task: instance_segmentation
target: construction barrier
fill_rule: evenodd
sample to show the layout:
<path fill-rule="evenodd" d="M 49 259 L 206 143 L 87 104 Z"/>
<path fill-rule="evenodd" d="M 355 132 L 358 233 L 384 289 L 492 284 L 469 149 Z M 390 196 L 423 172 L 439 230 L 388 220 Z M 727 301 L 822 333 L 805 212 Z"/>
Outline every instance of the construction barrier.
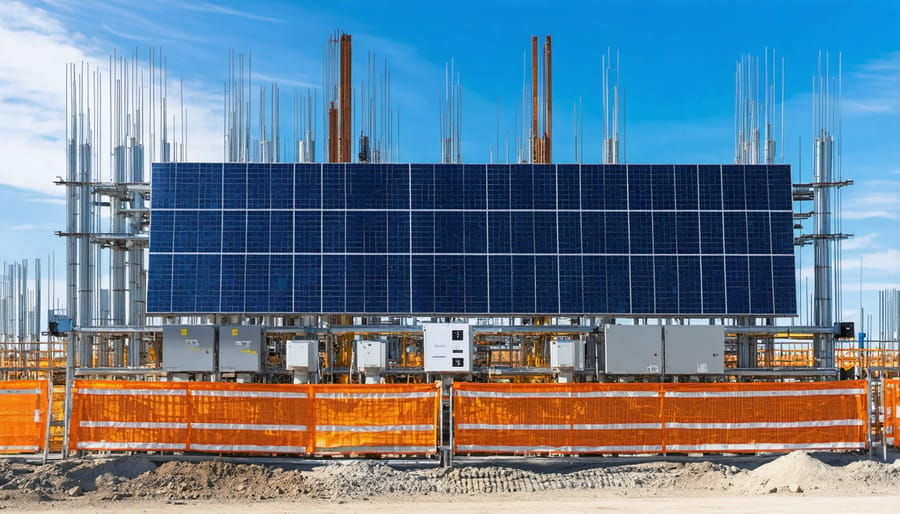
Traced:
<path fill-rule="evenodd" d="M 48 383 L 44 381 L 16 381 L 0 381 L 0 453 L 33 453 L 42 450 L 44 446 L 46 431 L 48 396 Z"/>
<path fill-rule="evenodd" d="M 787 451 L 799 449 L 854 449 L 867 447 L 865 381 L 807 383 L 659 384 L 491 384 L 457 383 L 453 387 L 454 451 L 458 453 L 611 453 L 726 452 Z"/>
<path fill-rule="evenodd" d="M 658 453 L 662 451 L 662 427 L 660 418 L 661 386 L 657 384 L 501 384 L 453 383 L 453 425 L 454 451 L 458 453 L 553 453 L 570 454 L 593 453 Z"/>
<path fill-rule="evenodd" d="M 882 383 L 884 399 L 883 412 L 883 428 L 886 444 L 896 446 L 895 434 L 900 433 L 900 416 L 898 416 L 898 407 L 900 407 L 900 379 L 884 379 Z"/>
<path fill-rule="evenodd" d="M 866 404 L 866 381 L 842 381 L 838 382 L 685 384 L 666 384 L 663 389 L 662 416 L 664 425 L 663 436 L 664 452 L 745 452 L 825 449 L 830 450 L 861 449 L 867 447 Z"/>
<path fill-rule="evenodd" d="M 188 385 L 189 413 L 190 417 L 187 450 L 199 452 L 313 454 L 309 432 L 311 405 L 310 386 L 195 382 Z"/>
<path fill-rule="evenodd" d="M 233 453 L 322 454 L 354 453 L 431 454 L 436 452 L 439 429 L 440 390 L 438 385 L 281 385 L 192 382 L 77 381 L 74 388 L 69 447 L 73 450 L 187 451 Z"/>
<path fill-rule="evenodd" d="M 416 385 L 313 385 L 315 430 L 315 453 L 432 454 L 437 450 L 440 409 L 440 386 L 433 384 Z"/>
<path fill-rule="evenodd" d="M 157 382 L 76 380 L 74 384 L 70 427 L 69 450 L 154 451 L 187 451 L 188 436 L 189 410 L 186 382 Z"/>

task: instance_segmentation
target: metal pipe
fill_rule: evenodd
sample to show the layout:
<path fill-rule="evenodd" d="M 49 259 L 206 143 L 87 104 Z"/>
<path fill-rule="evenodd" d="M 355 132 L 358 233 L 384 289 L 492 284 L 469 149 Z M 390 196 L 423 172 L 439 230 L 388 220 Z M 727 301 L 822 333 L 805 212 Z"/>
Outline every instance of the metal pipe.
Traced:
<path fill-rule="evenodd" d="M 540 155 L 540 146 L 538 136 L 538 36 L 532 36 L 532 67 L 531 71 L 532 83 L 532 116 L 531 139 L 532 148 L 531 163 L 541 162 Z"/>
<path fill-rule="evenodd" d="M 544 102 L 545 106 L 544 131 L 544 140 L 542 144 L 542 163 L 550 163 L 552 158 L 552 79 L 551 36 L 547 35 L 545 40 L 544 51 Z"/>

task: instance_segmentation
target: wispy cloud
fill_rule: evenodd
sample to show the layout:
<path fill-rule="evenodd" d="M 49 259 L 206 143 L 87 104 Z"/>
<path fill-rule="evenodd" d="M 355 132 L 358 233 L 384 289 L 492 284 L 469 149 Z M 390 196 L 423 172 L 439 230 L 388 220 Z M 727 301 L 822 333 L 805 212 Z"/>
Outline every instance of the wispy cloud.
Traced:
<path fill-rule="evenodd" d="M 843 207 L 843 218 L 849 220 L 858 220 L 874 218 L 881 218 L 893 220 L 900 219 L 900 181 L 874 180 L 861 183 L 860 186 L 865 192 L 846 197 Z"/>
<path fill-rule="evenodd" d="M 8 230 L 24 231 L 37 230 L 51 230 L 58 229 L 60 225 L 52 224 L 19 224 L 13 225 L 7 227 Z"/>
<path fill-rule="evenodd" d="M 883 251 L 868 253 L 861 256 L 862 260 L 858 257 L 842 259 L 841 264 L 842 268 L 847 270 L 859 269 L 861 265 L 864 270 L 872 270 L 889 275 L 900 274 L 900 250 L 896 249 L 888 249 Z"/>
<path fill-rule="evenodd" d="M 196 3 L 183 3 L 178 6 L 184 9 L 209 13 L 219 14 L 239 17 L 252 20 L 273 23 L 282 23 L 283 20 L 276 18 L 262 15 L 228 7 L 208 2 L 198 2 Z"/>
<path fill-rule="evenodd" d="M 852 73 L 853 83 L 860 84 L 857 88 L 847 91 L 843 102 L 843 109 L 849 114 L 900 114 L 900 50 L 887 54 L 877 59 L 870 60 L 863 64 L 858 71 Z"/>
<path fill-rule="evenodd" d="M 870 250 L 877 247 L 880 235 L 876 233 L 870 233 L 853 237 L 848 240 L 841 243 L 841 247 L 843 251 L 850 251 L 862 249 Z"/>
<path fill-rule="evenodd" d="M 264 73 L 254 72 L 254 81 L 259 81 L 267 83 L 275 82 L 281 86 L 286 86 L 300 88 L 321 89 L 322 85 L 311 81 L 290 79 L 288 78 L 269 75 Z"/>
<path fill-rule="evenodd" d="M 138 41 L 150 41 L 154 38 L 133 33 L 128 33 L 115 30 L 111 28 L 104 22 L 102 22 L 101 26 L 104 30 L 113 35 L 120 38 Z"/>
<path fill-rule="evenodd" d="M 55 205 L 65 205 L 66 203 L 65 198 L 53 197 L 33 197 L 31 198 L 27 198 L 24 200 L 28 202 L 39 203 L 43 203 Z M 56 191 L 60 193 L 62 191 Z"/>

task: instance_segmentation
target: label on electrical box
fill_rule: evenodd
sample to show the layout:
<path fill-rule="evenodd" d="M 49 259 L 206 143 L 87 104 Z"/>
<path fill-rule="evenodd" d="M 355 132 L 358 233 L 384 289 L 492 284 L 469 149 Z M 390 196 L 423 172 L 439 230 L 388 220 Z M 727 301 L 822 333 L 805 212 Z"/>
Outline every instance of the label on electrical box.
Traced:
<path fill-rule="evenodd" d="M 240 353 L 244 353 L 253 355 L 257 354 L 256 350 L 251 349 L 252 343 L 254 343 L 250 340 L 236 340 L 235 345 L 239 350 Z"/>
<path fill-rule="evenodd" d="M 180 331 L 182 337 L 183 335 L 183 337 L 188 335 L 188 329 L 186 328 L 181 328 Z"/>
<path fill-rule="evenodd" d="M 185 344 L 188 350 L 197 351 L 199 351 L 199 340 L 195 339 L 185 339 Z"/>
<path fill-rule="evenodd" d="M 707 373 L 709 372 L 707 363 L 697 363 L 697 372 L 700 373 Z"/>
<path fill-rule="evenodd" d="M 238 336 L 239 334 L 239 329 L 237 328 L 232 328 L 231 331 L 231 335 L 234 336 Z"/>

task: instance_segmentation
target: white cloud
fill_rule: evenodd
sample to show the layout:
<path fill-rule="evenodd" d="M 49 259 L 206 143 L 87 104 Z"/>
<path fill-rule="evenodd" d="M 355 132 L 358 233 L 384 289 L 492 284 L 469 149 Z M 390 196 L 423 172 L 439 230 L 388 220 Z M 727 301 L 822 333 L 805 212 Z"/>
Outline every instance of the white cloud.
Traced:
<path fill-rule="evenodd" d="M 841 260 L 842 269 L 847 270 L 858 270 L 861 265 L 864 270 L 873 270 L 891 275 L 900 273 L 900 250 L 894 248 L 876 252 L 869 253 L 856 257 Z"/>
<path fill-rule="evenodd" d="M 871 249 L 877 246 L 880 236 L 878 233 L 870 233 L 853 237 L 841 243 L 841 247 L 843 251 L 849 251 L 863 249 Z"/>
<path fill-rule="evenodd" d="M 109 107 L 107 84 L 109 59 L 96 49 L 97 45 L 81 34 L 67 30 L 50 11 L 11 1 L 0 10 L 0 46 L 3 50 L 0 60 L 0 107 L 4 120 L 16 120 L 0 124 L 0 155 L 4 155 L 3 165 L 0 169 L 0 183 L 46 194 L 51 198 L 32 198 L 28 201 L 60 203 L 64 188 L 52 184 L 56 178 L 65 176 L 66 95 L 65 66 L 74 62 L 80 71 L 83 62 L 86 69 L 99 69 L 102 75 L 101 86 L 103 93 L 101 101 L 101 148 L 97 149 L 101 168 L 100 177 L 108 179 L 109 152 L 107 136 L 109 132 L 107 114 Z M 208 93 L 208 87 L 186 82 L 184 92 L 184 109 L 186 113 L 188 157 L 197 160 L 217 160 L 222 158 L 221 133 L 221 98 Z M 174 134 L 178 142 L 182 141 L 180 107 L 176 70 L 169 70 L 169 121 L 175 116 Z M 149 164 L 144 177 L 149 177 Z"/>
<path fill-rule="evenodd" d="M 187 3 L 179 4 L 179 7 L 189 10 L 240 17 L 247 19 L 258 21 L 262 21 L 270 23 L 282 23 L 280 19 L 231 8 L 208 2 L 198 2 L 194 3 Z"/>
<path fill-rule="evenodd" d="M 842 208 L 843 219 L 856 220 L 874 218 L 883 218 L 893 220 L 900 219 L 900 182 L 883 180 L 864 181 L 859 186 L 864 192 L 846 195 Z"/>
<path fill-rule="evenodd" d="M 900 87 L 900 51 L 895 51 L 876 59 L 869 60 L 856 71 L 852 73 L 852 83 L 861 84 L 854 89 L 846 92 L 843 102 L 844 111 L 849 114 L 900 114 L 900 96 L 897 92 Z"/>

